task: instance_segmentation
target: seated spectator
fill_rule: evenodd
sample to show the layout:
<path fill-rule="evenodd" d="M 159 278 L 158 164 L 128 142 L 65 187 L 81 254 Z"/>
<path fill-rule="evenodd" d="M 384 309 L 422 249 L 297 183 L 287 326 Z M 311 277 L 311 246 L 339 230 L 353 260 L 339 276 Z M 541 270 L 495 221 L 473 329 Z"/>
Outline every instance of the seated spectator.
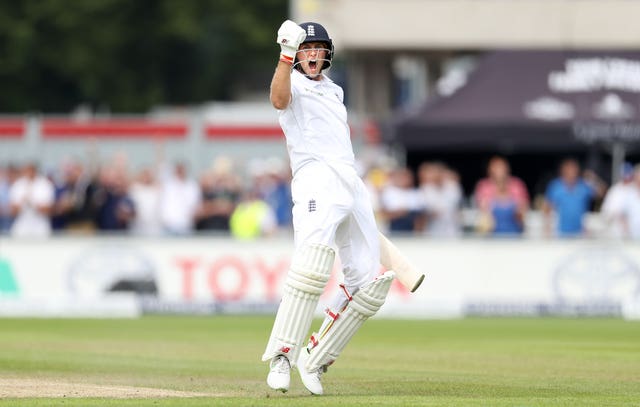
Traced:
<path fill-rule="evenodd" d="M 22 175 L 14 182 L 9 191 L 9 195 L 11 206 L 11 216 L 15 218 L 11 227 L 11 235 L 15 237 L 48 237 L 51 233 L 51 224 L 50 217 L 54 201 L 54 185 L 44 176 L 39 174 L 37 166 L 33 163 L 29 163 L 23 168 Z"/>
<path fill-rule="evenodd" d="M 218 159 L 211 170 L 204 173 L 200 179 L 200 186 L 202 198 L 200 205 L 196 212 L 196 230 L 230 231 L 230 226 L 229 222 L 232 214 L 240 198 L 240 183 L 236 176 L 233 174 L 230 161 Z"/>
<path fill-rule="evenodd" d="M 634 184 L 634 167 L 628 162 L 622 165 L 620 171 L 620 180 L 610 187 L 606 193 L 600 210 L 607 224 L 607 232 L 609 237 L 619 238 L 628 236 L 627 223 L 624 212 L 625 206 L 630 200 L 627 195 L 635 193 L 636 188 Z"/>
<path fill-rule="evenodd" d="M 160 201 L 160 216 L 164 231 L 169 234 L 174 235 L 186 235 L 193 232 L 195 224 L 195 215 L 201 201 L 201 193 L 197 182 L 188 176 L 185 164 L 178 162 L 170 169 L 166 167 L 161 168 L 160 183 L 161 190 Z"/>
<path fill-rule="evenodd" d="M 475 202 L 479 212 L 479 217 L 477 228 L 480 233 L 490 233 L 496 235 L 517 235 L 522 233 L 524 229 L 524 218 L 529 208 L 529 196 L 525 185 L 520 179 L 511 175 L 509 163 L 503 157 L 495 156 L 489 162 L 487 169 L 487 177 L 477 183 L 474 194 Z"/>
<path fill-rule="evenodd" d="M 129 194 L 135 209 L 135 216 L 132 220 L 130 230 L 133 234 L 145 236 L 158 236 L 162 234 L 162 225 L 160 217 L 160 187 L 156 181 L 154 173 L 150 168 L 144 168 L 139 173 L 136 179 L 132 184 L 129 190 Z"/>
<path fill-rule="evenodd" d="M 414 187 L 414 178 L 412 172 L 407 168 L 404 167 L 393 170 L 390 176 L 390 181 L 388 185 L 384 187 L 381 196 L 381 211 L 388 223 L 390 232 L 413 232 L 417 227 L 417 221 L 420 210 L 420 202 L 417 191 Z"/>
<path fill-rule="evenodd" d="M 454 237 L 460 235 L 460 207 L 462 196 L 462 191 L 457 174 L 449 169 L 443 163 L 423 163 L 419 168 L 418 173 L 420 185 L 419 188 L 419 198 L 424 209 L 424 226 L 421 227 L 427 235 L 441 237 Z"/>
<path fill-rule="evenodd" d="M 554 212 L 557 218 L 556 231 L 558 236 L 567 237 L 579 236 L 584 234 L 584 216 L 589 211 L 592 200 L 603 197 L 605 190 L 605 184 L 591 171 L 586 170 L 581 178 L 579 163 L 574 159 L 566 159 L 560 164 L 559 177 L 550 182 L 545 193 L 545 203 L 544 210 L 546 219 L 545 224 L 547 234 L 551 234 L 551 219 Z"/>

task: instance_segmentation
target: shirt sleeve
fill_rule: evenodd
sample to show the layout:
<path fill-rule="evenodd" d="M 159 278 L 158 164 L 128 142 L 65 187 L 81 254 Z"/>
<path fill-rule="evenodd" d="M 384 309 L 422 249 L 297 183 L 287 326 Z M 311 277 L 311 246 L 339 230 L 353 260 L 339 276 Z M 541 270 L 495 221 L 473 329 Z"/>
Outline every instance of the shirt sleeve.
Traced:
<path fill-rule="evenodd" d="M 483 209 L 487 207 L 490 203 L 493 197 L 493 194 L 491 190 L 490 182 L 486 179 L 482 179 L 477 183 L 474 194 L 475 202 L 478 208 L 482 208 Z"/>
<path fill-rule="evenodd" d="M 10 187 L 9 192 L 9 200 L 12 205 L 19 205 L 24 198 L 24 190 L 25 190 L 22 182 L 18 181 L 17 181 Z"/>
<path fill-rule="evenodd" d="M 523 181 L 518 178 L 512 178 L 514 198 L 518 205 L 529 205 L 529 196 L 528 191 Z"/>
<path fill-rule="evenodd" d="M 588 196 L 588 198 L 592 199 L 596 197 L 597 193 L 596 187 L 590 183 L 583 180 L 583 183 L 586 189 Z"/>
<path fill-rule="evenodd" d="M 290 82 L 291 84 L 291 101 L 293 102 L 294 99 L 299 95 L 300 91 L 299 87 L 298 72 L 294 70 L 293 70 L 291 74 Z M 288 105 L 291 106 L 291 103 Z"/>
<path fill-rule="evenodd" d="M 37 187 L 34 192 L 33 199 L 35 204 L 45 206 L 49 206 L 53 204 L 55 199 L 55 189 L 51 182 L 47 180 L 43 180 L 40 182 L 38 182 Z"/>
<path fill-rule="evenodd" d="M 557 187 L 557 180 L 552 180 L 547 187 L 545 194 L 545 199 L 552 204 L 555 204 L 555 199 Z"/>
<path fill-rule="evenodd" d="M 622 214 L 624 210 L 624 202 L 622 190 L 621 190 L 614 186 L 609 191 L 605 196 L 601 208 L 601 213 L 611 216 Z"/>
<path fill-rule="evenodd" d="M 449 181 L 445 183 L 445 195 L 447 199 L 447 204 L 452 204 L 459 205 L 462 198 L 462 190 L 459 184 L 453 181 Z"/>

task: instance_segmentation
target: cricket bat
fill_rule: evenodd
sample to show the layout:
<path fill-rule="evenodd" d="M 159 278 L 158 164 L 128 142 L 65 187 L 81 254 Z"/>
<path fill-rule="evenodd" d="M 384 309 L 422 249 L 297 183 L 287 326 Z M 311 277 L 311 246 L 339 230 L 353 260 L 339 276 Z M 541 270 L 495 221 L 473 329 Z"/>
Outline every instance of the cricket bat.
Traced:
<path fill-rule="evenodd" d="M 388 270 L 394 271 L 401 284 L 407 288 L 411 292 L 415 292 L 424 280 L 425 274 L 417 271 L 393 243 L 385 236 L 379 232 L 380 248 L 380 263 Z"/>

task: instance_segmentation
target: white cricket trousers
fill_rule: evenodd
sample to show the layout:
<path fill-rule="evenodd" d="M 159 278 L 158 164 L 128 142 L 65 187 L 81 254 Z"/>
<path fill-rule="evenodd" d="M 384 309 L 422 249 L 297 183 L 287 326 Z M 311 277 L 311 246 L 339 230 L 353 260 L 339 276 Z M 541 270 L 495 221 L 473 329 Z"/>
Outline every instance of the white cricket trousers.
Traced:
<path fill-rule="evenodd" d="M 307 164 L 297 171 L 292 181 L 293 215 L 294 236 L 296 249 L 308 244 L 318 243 L 337 248 L 342 263 L 345 286 L 351 293 L 373 279 L 380 271 L 380 247 L 377 228 L 369 194 L 364 184 L 353 167 L 348 165 L 332 164 L 318 161 Z M 338 298 L 332 302 L 342 301 Z"/>

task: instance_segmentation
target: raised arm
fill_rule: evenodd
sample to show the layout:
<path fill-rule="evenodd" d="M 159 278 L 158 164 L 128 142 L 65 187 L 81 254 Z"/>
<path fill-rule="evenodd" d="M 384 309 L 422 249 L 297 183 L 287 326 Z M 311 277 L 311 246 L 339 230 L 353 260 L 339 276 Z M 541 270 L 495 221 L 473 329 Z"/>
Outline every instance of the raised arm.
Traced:
<path fill-rule="evenodd" d="M 272 104 L 276 109 L 281 110 L 285 109 L 289 104 L 291 100 L 291 71 L 299 45 L 306 37 L 306 31 L 292 21 L 286 20 L 281 26 L 278 31 L 277 42 L 281 48 L 280 58 L 271 83 L 270 100 Z"/>
<path fill-rule="evenodd" d="M 291 65 L 282 61 L 279 61 L 271 82 L 270 95 L 270 101 L 275 108 L 279 110 L 283 110 L 287 108 L 291 100 Z"/>

